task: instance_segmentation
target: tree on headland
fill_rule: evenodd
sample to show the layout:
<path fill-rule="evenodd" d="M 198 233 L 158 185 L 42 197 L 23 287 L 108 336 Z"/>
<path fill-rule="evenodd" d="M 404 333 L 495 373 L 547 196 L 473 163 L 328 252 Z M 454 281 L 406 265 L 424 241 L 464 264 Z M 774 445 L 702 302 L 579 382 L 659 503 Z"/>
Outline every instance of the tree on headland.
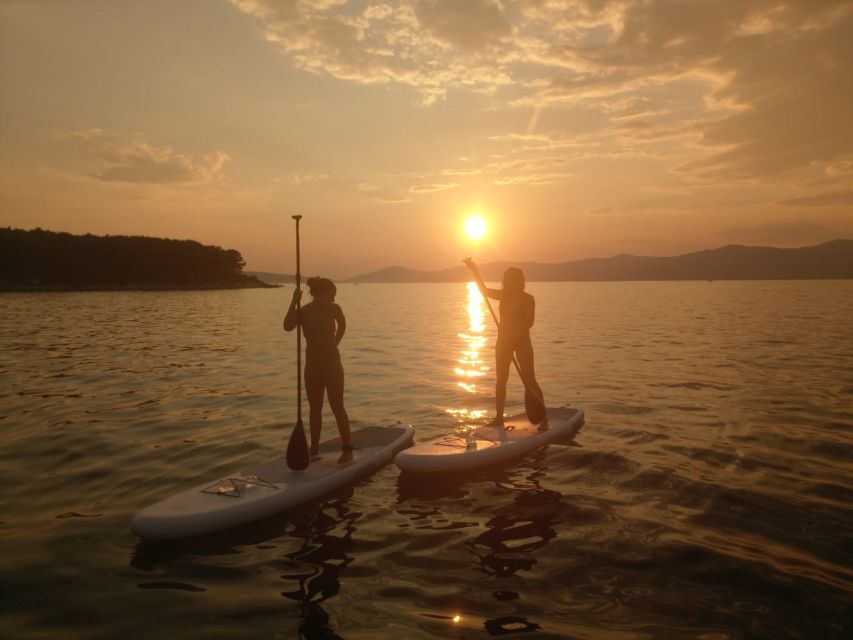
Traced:
<path fill-rule="evenodd" d="M 267 285 L 242 272 L 245 262 L 239 251 L 201 244 L 192 240 L 177 240 L 139 236 L 114 236 L 76 235 L 39 229 L 29 230 L 0 228 L 0 288 L 8 290 L 37 289 L 172 289 L 262 287 Z"/>

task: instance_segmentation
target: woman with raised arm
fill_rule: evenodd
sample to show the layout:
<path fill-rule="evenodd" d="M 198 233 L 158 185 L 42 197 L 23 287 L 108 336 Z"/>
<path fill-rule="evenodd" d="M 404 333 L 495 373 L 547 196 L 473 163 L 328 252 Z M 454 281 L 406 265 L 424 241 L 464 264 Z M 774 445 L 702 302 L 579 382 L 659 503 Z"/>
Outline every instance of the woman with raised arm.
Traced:
<path fill-rule="evenodd" d="M 501 289 L 493 289 L 486 287 L 473 260 L 469 258 L 464 262 L 472 271 L 481 293 L 488 298 L 499 300 L 499 321 L 498 336 L 495 348 L 496 376 L 495 396 L 496 414 L 490 424 L 500 426 L 504 425 L 504 410 L 506 398 L 506 385 L 508 380 L 510 365 L 515 358 L 519 373 L 528 392 L 533 394 L 543 408 L 544 416 L 544 398 L 540 387 L 536 380 L 534 368 L 534 354 L 529 332 L 535 321 L 535 298 L 525 291 L 525 280 L 523 272 L 515 267 L 507 268 L 503 276 Z M 547 415 L 538 425 L 539 430 L 548 430 Z"/>
<path fill-rule="evenodd" d="M 336 419 L 342 445 L 342 454 L 337 462 L 346 463 L 353 459 L 349 419 L 343 403 L 344 375 L 338 346 L 346 331 L 346 321 L 341 307 L 335 303 L 336 285 L 327 278 L 313 277 L 306 280 L 313 300 L 297 311 L 297 303 L 301 296 L 301 289 L 296 289 L 283 323 L 284 330 L 291 331 L 300 323 L 306 340 L 306 361 L 304 369 L 305 386 L 310 410 L 310 453 L 312 457 L 318 456 L 321 430 L 324 395 L 328 396 L 329 404 Z"/>

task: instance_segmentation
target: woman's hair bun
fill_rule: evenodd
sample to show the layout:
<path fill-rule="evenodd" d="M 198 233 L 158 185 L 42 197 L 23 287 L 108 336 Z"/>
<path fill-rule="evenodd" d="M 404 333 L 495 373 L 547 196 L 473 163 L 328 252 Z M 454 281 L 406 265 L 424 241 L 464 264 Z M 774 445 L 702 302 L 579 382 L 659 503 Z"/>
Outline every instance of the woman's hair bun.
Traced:
<path fill-rule="evenodd" d="M 336 286 L 331 279 L 316 276 L 314 277 L 309 277 L 306 281 L 312 296 L 321 293 L 327 293 L 335 297 L 337 291 Z"/>

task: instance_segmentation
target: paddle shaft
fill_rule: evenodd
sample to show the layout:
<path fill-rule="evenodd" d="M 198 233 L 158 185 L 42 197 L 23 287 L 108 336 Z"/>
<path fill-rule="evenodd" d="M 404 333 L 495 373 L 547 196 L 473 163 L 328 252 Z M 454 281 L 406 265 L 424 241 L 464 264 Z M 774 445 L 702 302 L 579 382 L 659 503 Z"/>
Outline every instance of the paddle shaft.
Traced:
<path fill-rule="evenodd" d="M 295 310 L 296 314 L 297 342 L 297 369 L 296 373 L 297 385 L 297 420 L 288 442 L 285 459 L 288 468 L 293 471 L 302 471 L 310 466 L 310 454 L 302 421 L 302 404 L 301 400 L 302 390 L 302 351 L 301 346 L 302 338 L 301 317 L 301 279 L 300 256 L 300 235 L 299 231 L 301 215 L 294 215 L 293 218 L 296 222 L 296 268 L 294 296 L 296 300 Z M 292 307 L 288 313 L 294 309 Z"/>
<path fill-rule="evenodd" d="M 514 354 L 512 356 L 512 362 L 520 378 L 525 386 L 525 389 L 534 395 L 544 408 L 544 399 L 529 385 L 525 381 L 520 367 Z M 483 298 L 498 329 L 500 329 L 500 322 L 487 295 L 483 292 Z M 487 288 L 478 271 L 475 266 L 472 271 L 482 291 Z M 473 260 L 471 260 L 471 265 L 474 265 Z"/>
<path fill-rule="evenodd" d="M 301 309 L 301 295 L 297 300 L 297 370 L 296 374 L 297 380 L 297 419 L 300 424 L 302 420 L 301 405 L 302 383 L 302 377 L 301 373 L 302 367 L 301 359 L 302 348 L 301 350 L 302 334 L 300 313 Z M 296 265 L 295 284 L 297 291 L 301 290 L 300 253 L 300 225 L 301 215 L 295 215 L 291 217 L 296 221 Z"/>

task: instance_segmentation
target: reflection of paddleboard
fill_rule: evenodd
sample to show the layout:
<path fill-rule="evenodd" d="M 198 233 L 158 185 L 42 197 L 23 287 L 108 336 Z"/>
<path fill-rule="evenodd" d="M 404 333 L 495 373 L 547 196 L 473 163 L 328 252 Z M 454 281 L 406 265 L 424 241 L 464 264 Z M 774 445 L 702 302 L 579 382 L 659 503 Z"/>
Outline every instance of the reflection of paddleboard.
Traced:
<path fill-rule="evenodd" d="M 549 443 L 573 437 L 584 423 L 584 412 L 579 408 L 548 408 L 547 412 L 550 428 L 546 431 L 538 431 L 536 426 L 529 422 L 525 414 L 520 414 L 505 420 L 505 427 L 482 426 L 465 435 L 456 435 L 428 443 L 418 444 L 398 454 L 394 462 L 403 472 L 432 473 L 459 471 L 510 461 Z"/>
<path fill-rule="evenodd" d="M 353 430 L 352 439 L 355 449 L 352 462 L 338 465 L 337 460 L 341 452 L 339 438 L 320 445 L 320 458 L 311 462 L 307 469 L 293 472 L 286 467 L 285 456 L 177 494 L 145 509 L 133 517 L 131 527 L 139 537 L 151 539 L 170 539 L 214 532 L 275 514 L 294 507 L 343 486 L 389 462 L 397 452 L 411 444 L 415 430 L 409 425 L 390 424 Z"/>

